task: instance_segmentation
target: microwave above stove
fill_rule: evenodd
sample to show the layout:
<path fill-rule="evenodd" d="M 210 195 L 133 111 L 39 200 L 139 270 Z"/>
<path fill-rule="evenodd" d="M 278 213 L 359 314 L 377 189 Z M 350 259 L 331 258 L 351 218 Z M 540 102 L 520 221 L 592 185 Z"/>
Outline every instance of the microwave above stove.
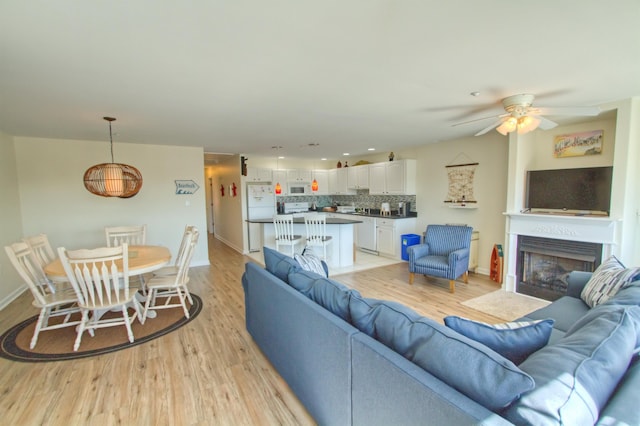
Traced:
<path fill-rule="evenodd" d="M 289 188 L 288 195 L 310 195 L 312 194 L 311 185 L 310 183 L 289 183 Z"/>

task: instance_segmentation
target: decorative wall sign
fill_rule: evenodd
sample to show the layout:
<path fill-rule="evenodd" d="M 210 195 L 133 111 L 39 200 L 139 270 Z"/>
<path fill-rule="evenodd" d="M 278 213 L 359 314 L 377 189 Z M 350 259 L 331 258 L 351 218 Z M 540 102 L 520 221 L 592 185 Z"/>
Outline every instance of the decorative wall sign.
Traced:
<path fill-rule="evenodd" d="M 475 207 L 477 202 L 474 197 L 473 182 L 476 168 L 479 163 L 475 162 L 468 162 L 470 163 L 452 164 L 445 166 L 447 170 L 449 186 L 447 196 L 444 202 L 449 204 L 452 207 Z M 454 161 L 458 159 L 463 154 L 459 154 Z"/>
<path fill-rule="evenodd" d="M 175 194 L 182 194 L 180 195 L 189 194 L 193 194 L 199 189 L 199 185 L 195 181 L 191 180 L 175 180 L 176 190 Z"/>
<path fill-rule="evenodd" d="M 554 157 L 559 158 L 566 157 L 602 154 L 603 130 L 596 130 L 594 131 L 580 132 L 571 134 L 559 135 L 554 138 Z"/>
<path fill-rule="evenodd" d="M 224 185 L 221 184 L 220 187 L 221 196 L 224 197 L 225 193 Z"/>

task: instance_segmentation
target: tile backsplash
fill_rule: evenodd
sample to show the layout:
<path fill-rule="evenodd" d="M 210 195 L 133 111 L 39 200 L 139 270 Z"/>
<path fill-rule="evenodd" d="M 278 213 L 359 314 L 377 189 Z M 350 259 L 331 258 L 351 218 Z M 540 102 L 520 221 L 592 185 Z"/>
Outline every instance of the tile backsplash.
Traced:
<path fill-rule="evenodd" d="M 392 210 L 396 210 L 399 202 L 409 202 L 411 207 L 411 212 L 416 212 L 416 195 L 369 195 L 367 190 L 359 190 L 357 195 L 330 195 L 310 196 L 277 196 L 277 202 L 315 202 L 318 207 L 331 206 L 334 202 L 340 205 L 353 205 L 357 208 L 372 208 L 379 209 L 382 202 L 389 202 Z"/>

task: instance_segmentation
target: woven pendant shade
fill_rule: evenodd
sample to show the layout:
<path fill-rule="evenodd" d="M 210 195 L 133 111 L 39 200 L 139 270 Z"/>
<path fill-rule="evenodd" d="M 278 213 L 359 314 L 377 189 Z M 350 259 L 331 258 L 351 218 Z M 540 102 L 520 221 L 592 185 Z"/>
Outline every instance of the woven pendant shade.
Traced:
<path fill-rule="evenodd" d="M 84 173 L 84 182 L 85 188 L 94 194 L 106 197 L 111 197 L 130 198 L 137 194 L 142 186 L 143 180 L 140 171 L 134 167 L 129 165 L 116 163 L 103 163 L 91 167 Z"/>
<path fill-rule="evenodd" d="M 143 180 L 140 171 L 136 168 L 130 165 L 113 162 L 113 145 L 111 127 L 111 123 L 116 118 L 108 117 L 103 118 L 109 122 L 110 137 L 112 162 L 95 165 L 86 170 L 84 177 L 84 182 L 85 188 L 93 194 L 105 197 L 111 197 L 128 198 L 132 197 L 138 193 L 142 186 Z"/>

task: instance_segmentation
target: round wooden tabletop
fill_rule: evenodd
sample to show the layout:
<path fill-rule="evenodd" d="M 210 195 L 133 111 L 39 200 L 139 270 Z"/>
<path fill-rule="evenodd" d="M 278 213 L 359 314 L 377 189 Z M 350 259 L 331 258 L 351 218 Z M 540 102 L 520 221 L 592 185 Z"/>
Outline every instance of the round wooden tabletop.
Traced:
<path fill-rule="evenodd" d="M 129 270 L 130 276 L 139 275 L 151 272 L 160 268 L 168 264 L 171 259 L 171 254 L 168 248 L 161 246 L 144 245 L 144 246 L 128 246 Z M 58 258 L 44 267 L 44 271 L 49 278 L 54 281 L 68 281 L 62 264 L 59 258 Z"/>

